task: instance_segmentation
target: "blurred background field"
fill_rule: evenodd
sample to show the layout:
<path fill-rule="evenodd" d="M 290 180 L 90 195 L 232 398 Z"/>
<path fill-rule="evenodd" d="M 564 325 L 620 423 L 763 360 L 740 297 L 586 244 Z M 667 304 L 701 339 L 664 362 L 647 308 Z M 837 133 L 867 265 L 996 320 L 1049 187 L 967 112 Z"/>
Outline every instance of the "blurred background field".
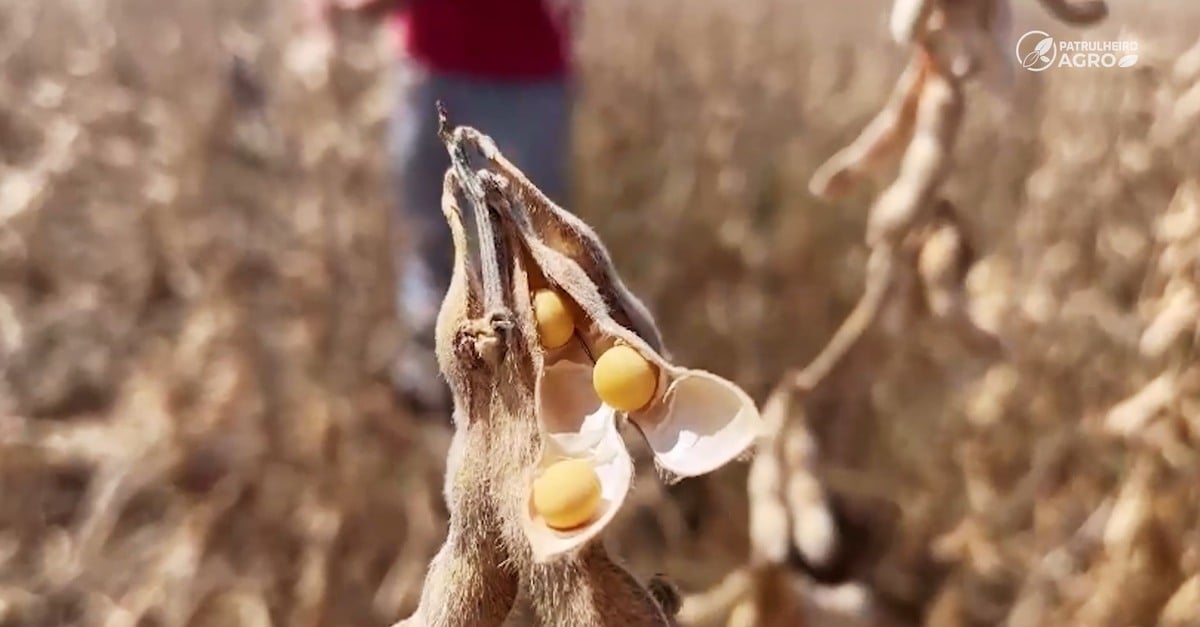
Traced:
<path fill-rule="evenodd" d="M 426 562 L 442 540 L 441 464 L 448 438 L 446 418 L 412 416 L 394 405 L 385 373 L 398 344 L 389 256 L 384 124 L 392 95 L 386 38 L 365 29 L 327 65 L 296 32 L 287 1 L 1 0 L 0 31 L 0 625 L 387 625 L 412 611 Z M 1120 36 L 1139 41 L 1141 59 L 1135 69 L 1021 73 L 1011 108 L 974 89 L 947 193 L 963 211 L 978 260 L 968 280 L 977 311 L 1014 350 L 1001 363 L 979 363 L 930 324 L 872 339 L 870 366 L 813 420 L 831 485 L 895 498 L 904 514 L 868 584 L 901 614 L 928 625 L 1200 625 L 1200 373 L 1195 354 L 1200 322 L 1200 6 L 1187 2 L 1115 2 L 1110 20 L 1080 37 Z M 806 183 L 817 165 L 852 138 L 878 108 L 905 59 L 887 40 L 883 1 L 608 1 L 588 4 L 581 35 L 572 210 L 597 227 L 631 287 L 647 301 L 679 361 L 728 376 L 761 400 L 786 367 L 804 364 L 819 350 L 861 293 L 867 192 L 832 205 L 810 196 Z M 663 572 L 686 592 L 704 589 L 746 559 L 745 464 L 663 488 L 644 459 L 633 497 L 611 534 L 611 546 L 640 576 Z M 1017 33 L 1051 24 L 1041 8 L 1018 2 Z"/>

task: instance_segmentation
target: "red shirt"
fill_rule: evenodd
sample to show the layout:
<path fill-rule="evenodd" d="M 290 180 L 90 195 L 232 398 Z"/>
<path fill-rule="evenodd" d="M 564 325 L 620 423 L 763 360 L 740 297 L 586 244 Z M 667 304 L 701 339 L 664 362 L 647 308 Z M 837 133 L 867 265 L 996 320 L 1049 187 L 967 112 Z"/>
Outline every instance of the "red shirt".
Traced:
<path fill-rule="evenodd" d="M 488 78 L 535 79 L 558 77 L 570 71 L 567 16 L 551 13 L 543 0 L 413 0 L 407 8 L 395 13 L 394 22 L 404 54 L 434 71 L 462 74 Z"/>

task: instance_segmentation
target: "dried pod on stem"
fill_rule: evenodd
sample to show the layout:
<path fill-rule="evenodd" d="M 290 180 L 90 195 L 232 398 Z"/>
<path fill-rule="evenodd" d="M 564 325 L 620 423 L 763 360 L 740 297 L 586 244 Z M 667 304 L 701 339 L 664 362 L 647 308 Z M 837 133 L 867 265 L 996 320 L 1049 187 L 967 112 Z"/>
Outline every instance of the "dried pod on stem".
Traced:
<path fill-rule="evenodd" d="M 838 394 L 834 379 L 869 380 L 874 361 L 861 356 L 870 331 L 914 309 L 922 310 L 974 352 L 988 358 L 1002 357 L 1006 351 L 1002 338 L 979 325 L 971 314 L 964 282 L 975 255 L 954 205 L 940 191 L 953 166 L 952 155 L 966 109 L 965 83 L 974 78 L 994 89 L 1012 86 L 1010 0 L 895 0 L 888 25 L 895 42 L 911 47 L 912 56 L 884 106 L 857 137 L 818 168 L 808 184 L 812 194 L 829 199 L 844 197 L 860 182 L 885 180 L 888 170 L 895 171 L 870 208 L 865 239 L 869 252 L 863 296 L 819 354 L 805 368 L 786 372 L 765 404 L 764 418 L 768 431 L 748 478 L 753 559 L 712 590 L 686 598 L 682 612 L 691 621 L 705 621 L 727 612 L 735 618 L 747 614 L 762 622 L 769 606 L 774 614 L 791 612 L 783 621 L 808 620 L 816 615 L 802 601 L 784 599 L 774 592 L 792 589 L 782 562 L 798 562 L 811 580 L 836 583 L 873 559 L 869 552 L 857 556 L 850 550 L 862 530 L 878 534 L 887 524 L 876 521 L 861 526 L 839 511 L 836 496 L 819 480 L 819 444 L 802 418 L 826 396 Z M 1061 20 L 1071 24 L 1094 23 L 1108 12 L 1103 1 L 1042 0 L 1042 4 Z M 874 612 L 868 599 L 839 614 L 861 619 Z M 794 418 L 789 411 L 793 394 L 802 397 Z"/>

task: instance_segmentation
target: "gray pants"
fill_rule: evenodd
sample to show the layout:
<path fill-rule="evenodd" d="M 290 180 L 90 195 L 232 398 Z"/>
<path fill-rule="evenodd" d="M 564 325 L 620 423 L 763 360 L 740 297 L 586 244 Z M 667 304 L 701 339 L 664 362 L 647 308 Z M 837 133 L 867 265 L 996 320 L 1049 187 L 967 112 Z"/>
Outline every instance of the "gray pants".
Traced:
<path fill-rule="evenodd" d="M 406 62 L 398 70 L 398 100 L 392 116 L 389 146 L 396 197 L 394 256 L 399 284 L 397 291 L 398 314 L 419 340 L 431 341 L 433 325 L 450 277 L 453 252 L 449 231 L 440 209 L 443 176 L 450 163 L 447 152 L 437 135 L 436 100 L 444 101 L 452 124 L 472 126 L 494 139 L 501 152 L 551 198 L 561 204 L 567 191 L 570 120 L 570 85 L 566 79 L 530 82 L 504 82 L 432 73 Z"/>

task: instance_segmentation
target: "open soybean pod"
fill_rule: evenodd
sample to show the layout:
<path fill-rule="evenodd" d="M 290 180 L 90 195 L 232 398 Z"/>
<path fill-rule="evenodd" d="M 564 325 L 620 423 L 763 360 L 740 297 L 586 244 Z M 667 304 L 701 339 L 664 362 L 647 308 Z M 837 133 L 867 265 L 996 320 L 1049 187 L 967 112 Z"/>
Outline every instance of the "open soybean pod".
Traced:
<path fill-rule="evenodd" d="M 646 307 L 627 289 L 614 268 L 609 253 L 594 231 L 576 216 L 556 206 L 499 153 L 489 139 L 464 127 L 455 131 L 477 146 L 492 168 L 480 176 L 503 190 L 495 200 L 528 254 L 531 302 L 551 303 L 557 296 L 564 304 L 547 306 L 546 311 L 570 313 L 573 333 L 563 344 L 559 335 L 544 343 L 536 394 L 544 442 L 543 455 L 528 499 L 526 528 L 536 560 L 546 560 L 579 547 L 600 533 L 621 505 L 632 481 L 632 461 L 619 434 L 616 418 L 622 413 L 634 424 L 652 449 L 657 465 L 674 479 L 710 473 L 746 452 L 760 434 L 761 420 L 755 403 L 739 386 L 715 374 L 676 365 L 664 349 L 661 335 Z M 588 460 L 598 481 L 592 480 L 578 463 L 562 464 L 568 460 Z M 539 328 L 562 330 L 564 322 L 539 320 Z M 591 517 L 583 515 L 593 505 Z"/>

